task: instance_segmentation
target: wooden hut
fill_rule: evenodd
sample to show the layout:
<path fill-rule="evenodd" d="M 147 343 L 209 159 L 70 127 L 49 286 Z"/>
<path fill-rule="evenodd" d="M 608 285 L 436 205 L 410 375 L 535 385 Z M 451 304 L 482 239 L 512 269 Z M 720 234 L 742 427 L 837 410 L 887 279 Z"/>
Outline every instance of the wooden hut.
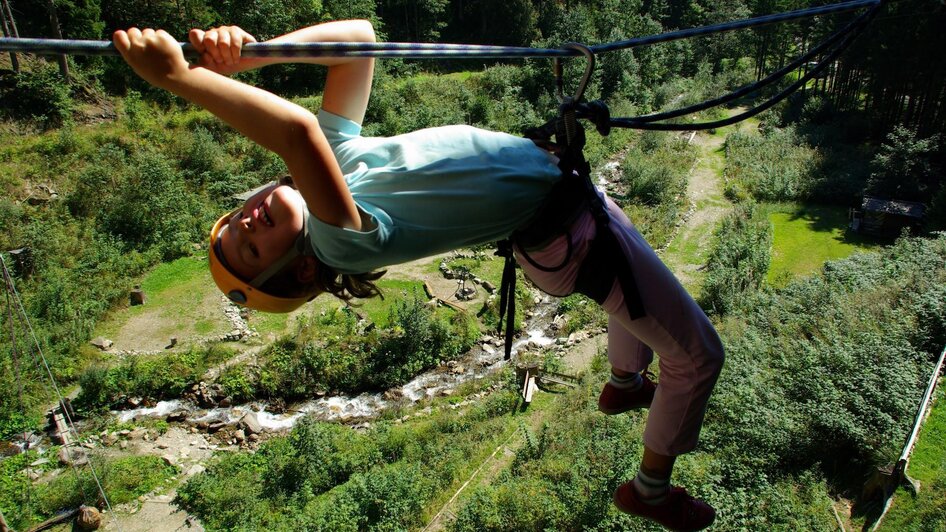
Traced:
<path fill-rule="evenodd" d="M 900 200 L 887 200 L 864 195 L 860 209 L 852 209 L 851 216 L 851 228 L 855 231 L 885 237 L 898 237 L 905 227 L 915 231 L 921 226 L 925 207 L 922 203 Z"/>

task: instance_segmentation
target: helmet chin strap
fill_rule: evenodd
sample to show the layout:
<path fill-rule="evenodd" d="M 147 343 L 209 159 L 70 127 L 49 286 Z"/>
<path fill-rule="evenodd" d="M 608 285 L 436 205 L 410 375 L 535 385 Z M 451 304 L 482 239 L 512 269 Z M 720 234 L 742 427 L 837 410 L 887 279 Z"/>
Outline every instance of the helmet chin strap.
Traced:
<path fill-rule="evenodd" d="M 303 208 L 303 226 L 292 246 L 287 251 L 282 257 L 275 261 L 261 273 L 250 282 L 251 286 L 258 289 L 274 276 L 282 271 L 291 261 L 300 256 L 315 256 L 315 252 L 311 245 L 308 235 L 308 225 L 309 213 L 307 208 Z"/>

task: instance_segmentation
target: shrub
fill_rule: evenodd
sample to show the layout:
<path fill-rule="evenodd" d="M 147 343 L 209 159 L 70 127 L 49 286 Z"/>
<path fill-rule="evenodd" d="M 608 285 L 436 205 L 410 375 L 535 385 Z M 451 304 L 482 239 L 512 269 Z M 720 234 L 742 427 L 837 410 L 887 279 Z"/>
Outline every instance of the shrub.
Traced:
<path fill-rule="evenodd" d="M 772 230 L 767 218 L 753 203 L 739 205 L 721 224 L 714 236 L 714 246 L 707 261 L 706 269 L 707 273 L 701 290 L 700 303 L 705 310 L 726 315 L 736 309 L 747 294 L 761 287 L 768 271 L 772 238 Z"/>
<path fill-rule="evenodd" d="M 726 140 L 726 167 L 724 171 L 727 198 L 736 199 L 742 197 L 741 190 L 745 190 L 756 199 L 763 201 L 789 201 L 807 198 L 816 180 L 811 170 L 819 161 L 818 151 L 803 144 L 792 127 L 781 128 L 769 127 L 764 129 L 762 135 L 739 132 L 731 133 Z"/>
<path fill-rule="evenodd" d="M 8 70 L 0 79 L 0 112 L 11 118 L 36 120 L 46 128 L 61 125 L 71 116 L 73 105 L 68 84 L 63 81 L 56 66 L 43 61 L 35 64 L 31 70 L 24 69 L 17 73 Z"/>
<path fill-rule="evenodd" d="M 232 351 L 218 346 L 212 346 L 207 348 L 195 347 L 185 352 L 145 357 L 127 357 L 119 365 L 109 368 L 91 366 L 78 378 L 82 389 L 74 404 L 79 408 L 92 411 L 113 407 L 127 397 L 135 396 L 158 400 L 179 397 L 187 388 L 196 383 L 212 364 L 218 363 L 232 356 Z"/>

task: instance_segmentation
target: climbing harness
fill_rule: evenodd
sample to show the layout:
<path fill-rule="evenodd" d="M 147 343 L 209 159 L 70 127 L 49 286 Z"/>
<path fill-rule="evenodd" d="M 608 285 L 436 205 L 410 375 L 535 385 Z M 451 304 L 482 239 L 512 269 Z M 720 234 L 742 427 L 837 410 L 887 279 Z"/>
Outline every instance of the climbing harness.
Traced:
<path fill-rule="evenodd" d="M 505 359 L 510 359 L 515 315 L 515 287 L 516 283 L 514 247 L 518 248 L 518 254 L 532 266 L 544 272 L 558 272 L 573 259 L 573 246 L 569 227 L 587 209 L 594 217 L 596 233 L 589 250 L 579 268 L 574 289 L 603 305 L 617 279 L 620 285 L 631 321 L 645 316 L 645 311 L 630 264 L 611 228 L 609 215 L 603 199 L 591 181 L 590 166 L 583 154 L 585 139 L 584 129 L 577 120 L 579 116 L 590 119 L 603 136 L 610 132 L 609 109 L 602 101 L 582 102 L 583 95 L 595 66 L 595 57 L 588 46 L 570 42 L 565 48 L 578 49 L 586 57 L 586 67 L 574 96 L 563 96 L 562 68 L 559 60 L 555 59 L 554 70 L 560 103 L 558 116 L 542 126 L 525 131 L 525 136 L 540 144 L 554 136 L 562 176 L 534 218 L 522 228 L 514 231 L 510 238 L 499 243 L 497 254 L 505 259 L 500 292 L 500 307 L 499 332 L 503 332 L 503 322 L 505 318 Z M 539 264 L 529 254 L 530 250 L 542 249 L 555 238 L 565 236 L 567 249 L 564 259 L 555 266 Z"/>
<path fill-rule="evenodd" d="M 582 153 L 585 140 L 584 131 L 577 119 L 589 119 L 601 135 L 608 135 L 612 126 L 648 130 L 687 130 L 716 128 L 735 123 L 758 114 L 779 102 L 823 71 L 861 34 L 879 10 L 881 2 L 869 4 L 871 8 L 804 54 L 765 78 L 720 97 L 675 110 L 630 118 L 612 118 L 606 105 L 599 100 L 584 102 L 582 97 L 595 65 L 595 53 L 622 48 L 618 43 L 596 48 L 574 43 L 567 44 L 562 49 L 581 53 L 587 60 L 585 71 L 574 96 L 564 97 L 560 57 L 554 58 L 554 71 L 560 104 L 557 117 L 543 125 L 525 132 L 525 136 L 542 145 L 554 136 L 563 177 L 530 223 L 513 233 L 510 239 L 499 243 L 497 254 L 505 258 L 500 294 L 499 333 L 505 332 L 505 358 L 510 359 L 515 315 L 515 260 L 513 256 L 514 242 L 523 259 L 542 272 L 560 271 L 572 259 L 573 251 L 569 228 L 579 214 L 588 208 L 595 219 L 596 235 L 579 269 L 574 289 L 601 304 L 608 297 L 616 279 L 620 285 L 631 321 L 646 315 L 631 266 L 610 227 L 606 208 L 590 177 L 590 168 Z M 779 80 L 813 58 L 825 53 L 822 60 L 797 80 L 757 106 L 733 117 L 710 122 L 682 124 L 660 122 L 720 105 L 759 90 Z M 560 264 L 553 266 L 538 264 L 527 253 L 542 248 L 553 239 L 563 235 L 566 239 L 566 255 Z M 637 40 L 641 45 L 678 37 L 681 31 Z M 708 28 L 682 31 L 689 36 L 711 32 Z"/>

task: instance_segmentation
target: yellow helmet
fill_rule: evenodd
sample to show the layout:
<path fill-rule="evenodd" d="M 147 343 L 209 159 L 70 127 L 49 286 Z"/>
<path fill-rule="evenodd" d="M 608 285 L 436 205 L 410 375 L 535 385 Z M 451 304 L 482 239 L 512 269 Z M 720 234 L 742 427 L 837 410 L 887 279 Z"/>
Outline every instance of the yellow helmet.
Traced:
<path fill-rule="evenodd" d="M 214 225 L 210 233 L 209 263 L 212 276 L 219 289 L 233 302 L 246 307 L 264 312 L 279 313 L 291 312 L 316 296 L 308 295 L 296 297 L 281 297 L 266 293 L 260 287 L 274 275 L 278 273 L 292 260 L 306 251 L 308 213 L 304 211 L 303 229 L 295 243 L 281 259 L 276 261 L 254 279 L 248 282 L 242 279 L 230 269 L 222 251 L 221 238 L 222 233 L 227 230 L 230 218 L 242 209 L 238 209 L 222 216 Z"/>

